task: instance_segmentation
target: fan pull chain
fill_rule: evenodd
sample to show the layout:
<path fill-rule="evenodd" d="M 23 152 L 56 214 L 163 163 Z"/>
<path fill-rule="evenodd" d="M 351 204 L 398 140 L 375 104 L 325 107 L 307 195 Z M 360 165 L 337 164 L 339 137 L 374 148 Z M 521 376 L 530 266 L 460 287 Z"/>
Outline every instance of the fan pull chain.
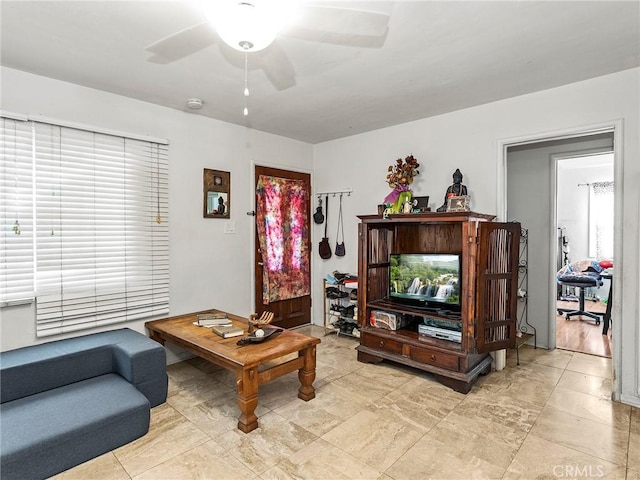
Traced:
<path fill-rule="evenodd" d="M 244 116 L 248 116 L 248 99 L 249 95 L 248 82 L 248 50 L 245 49 L 245 70 L 244 87 L 244 91 L 245 103 L 244 110 L 243 112 Z"/>

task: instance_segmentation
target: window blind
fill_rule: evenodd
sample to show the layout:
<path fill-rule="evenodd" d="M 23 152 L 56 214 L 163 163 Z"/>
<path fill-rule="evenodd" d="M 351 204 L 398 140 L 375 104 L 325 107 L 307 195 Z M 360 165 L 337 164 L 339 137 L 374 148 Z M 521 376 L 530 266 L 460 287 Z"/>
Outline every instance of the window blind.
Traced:
<path fill-rule="evenodd" d="M 157 143 L 42 123 L 34 123 L 35 190 L 36 318 L 37 336 L 46 336 L 98 326 L 139 319 L 168 312 L 169 296 L 168 217 L 168 147 Z"/>
<path fill-rule="evenodd" d="M 0 216 L 2 227 L 0 239 L 0 307 L 33 301 L 34 296 L 33 269 L 32 173 L 33 169 L 32 156 L 32 127 L 30 122 L 16 119 L 1 117 L 0 137 Z"/>

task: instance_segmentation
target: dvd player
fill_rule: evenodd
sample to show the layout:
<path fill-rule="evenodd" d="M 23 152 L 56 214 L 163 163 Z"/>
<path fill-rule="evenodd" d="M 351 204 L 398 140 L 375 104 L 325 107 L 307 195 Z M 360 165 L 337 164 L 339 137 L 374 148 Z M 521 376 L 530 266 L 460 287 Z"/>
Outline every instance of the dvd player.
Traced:
<path fill-rule="evenodd" d="M 430 337 L 435 338 L 461 343 L 461 332 L 453 330 L 426 325 L 421 324 L 417 326 L 419 334 L 426 335 Z"/>

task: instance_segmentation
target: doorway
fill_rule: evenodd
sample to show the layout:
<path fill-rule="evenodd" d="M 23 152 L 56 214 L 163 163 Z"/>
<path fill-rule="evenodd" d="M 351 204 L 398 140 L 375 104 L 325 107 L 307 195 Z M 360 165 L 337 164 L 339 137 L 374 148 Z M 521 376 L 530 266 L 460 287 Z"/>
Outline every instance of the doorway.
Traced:
<path fill-rule="evenodd" d="M 558 271 L 583 271 L 595 262 L 604 264 L 613 258 L 613 216 L 614 176 L 613 151 L 605 149 L 597 151 L 553 156 L 556 167 L 556 216 L 558 239 L 556 251 L 556 260 Z M 556 325 L 556 346 L 561 349 L 611 358 L 611 328 L 605 333 L 602 324 L 611 292 L 611 279 L 602 278 L 602 285 L 585 288 L 568 285 L 558 285 Z M 581 309 L 593 315 L 578 315 L 571 313 Z"/>
<path fill-rule="evenodd" d="M 558 188 L 556 184 L 557 172 L 557 158 L 563 156 L 571 156 L 614 150 L 613 130 L 605 132 L 576 134 L 561 138 L 545 140 L 533 140 L 505 146 L 506 192 L 506 208 L 504 219 L 519 221 L 524 229 L 528 229 L 528 248 L 529 254 L 528 269 L 527 316 L 536 328 L 538 336 L 538 344 L 552 349 L 556 347 L 557 256 L 556 205 Z"/>
<path fill-rule="evenodd" d="M 311 183 L 310 174 L 257 165 L 254 170 L 256 215 L 254 265 L 254 286 L 255 312 L 259 315 L 264 311 L 274 312 L 273 324 L 285 328 L 291 328 L 311 323 L 310 224 L 310 205 Z"/>

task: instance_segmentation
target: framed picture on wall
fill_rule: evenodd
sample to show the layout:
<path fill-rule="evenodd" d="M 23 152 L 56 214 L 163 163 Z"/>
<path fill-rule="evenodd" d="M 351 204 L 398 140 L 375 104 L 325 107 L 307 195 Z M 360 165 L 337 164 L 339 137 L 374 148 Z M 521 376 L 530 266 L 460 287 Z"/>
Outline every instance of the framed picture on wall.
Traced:
<path fill-rule="evenodd" d="M 230 172 L 207 169 L 204 169 L 203 178 L 203 214 L 204 218 L 230 218 Z"/>

